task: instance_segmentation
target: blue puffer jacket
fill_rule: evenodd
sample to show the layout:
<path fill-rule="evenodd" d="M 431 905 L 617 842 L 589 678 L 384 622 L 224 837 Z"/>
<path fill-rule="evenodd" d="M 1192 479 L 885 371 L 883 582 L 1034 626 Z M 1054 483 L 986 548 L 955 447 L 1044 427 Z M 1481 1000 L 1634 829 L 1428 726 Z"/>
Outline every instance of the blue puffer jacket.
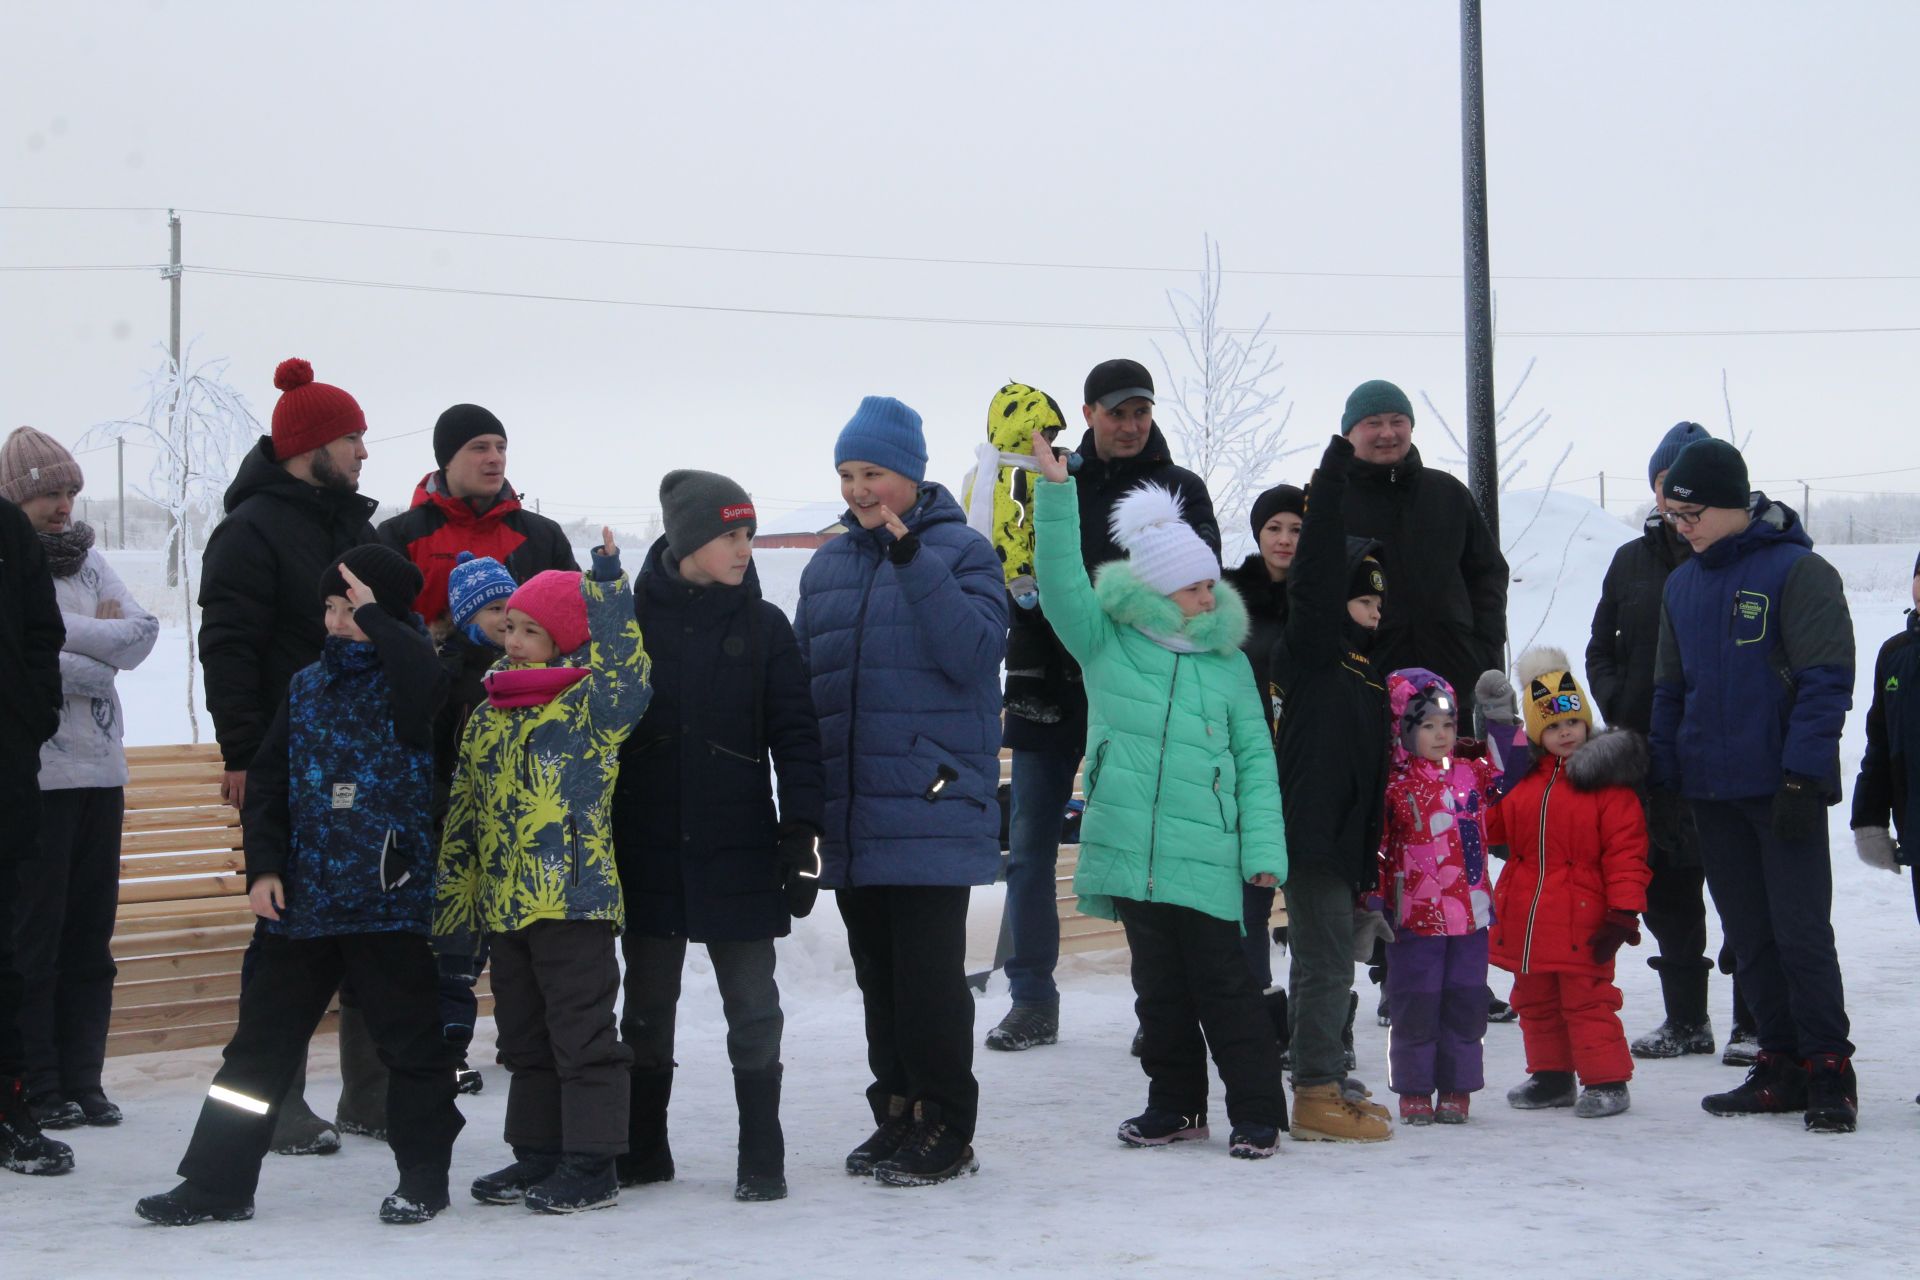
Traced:
<path fill-rule="evenodd" d="M 1651 741 L 1654 785 L 1674 788 L 1690 799 L 1723 800 L 1766 798 L 1779 790 L 1787 772 L 1820 782 L 1831 804 L 1840 799 L 1839 742 L 1854 683 L 1854 638 L 1842 581 L 1831 565 L 1811 551 L 1811 541 L 1793 510 L 1755 494 L 1754 518 L 1745 531 L 1722 540 L 1676 568 L 1666 582 L 1656 665 Z"/>
<path fill-rule="evenodd" d="M 888 556 L 895 540 L 883 529 L 864 531 L 847 515 L 848 532 L 819 549 L 803 574 L 793 626 L 810 671 L 813 702 L 820 718 L 826 793 L 822 886 L 990 884 L 999 866 L 998 749 L 1001 736 L 999 670 L 1006 648 L 1008 609 L 1001 567 L 988 540 L 967 527 L 962 509 L 944 486 L 926 483 L 913 510 L 901 518 L 920 545 L 910 562 L 896 566 Z"/>

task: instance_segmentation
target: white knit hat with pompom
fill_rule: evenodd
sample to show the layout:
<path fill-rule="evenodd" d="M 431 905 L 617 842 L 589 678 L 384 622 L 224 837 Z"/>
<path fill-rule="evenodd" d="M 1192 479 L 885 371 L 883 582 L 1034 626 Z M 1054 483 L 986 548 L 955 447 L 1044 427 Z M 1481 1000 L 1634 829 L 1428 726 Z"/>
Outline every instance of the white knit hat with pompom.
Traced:
<path fill-rule="evenodd" d="M 1111 511 L 1109 523 L 1112 537 L 1127 553 L 1136 578 L 1161 594 L 1169 594 L 1199 582 L 1219 579 L 1220 565 L 1217 555 L 1182 517 L 1182 505 L 1175 492 L 1149 481 L 1124 494 Z"/>

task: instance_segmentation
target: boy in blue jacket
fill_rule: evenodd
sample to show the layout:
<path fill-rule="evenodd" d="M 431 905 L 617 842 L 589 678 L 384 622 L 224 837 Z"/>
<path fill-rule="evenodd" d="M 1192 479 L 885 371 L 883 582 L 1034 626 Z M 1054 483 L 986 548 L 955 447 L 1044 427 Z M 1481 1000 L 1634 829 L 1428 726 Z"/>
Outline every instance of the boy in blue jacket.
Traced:
<path fill-rule="evenodd" d="M 1832 884 L 1826 809 L 1840 799 L 1839 741 L 1854 685 L 1854 635 L 1840 576 L 1819 556 L 1795 512 L 1750 490 L 1746 465 L 1737 448 L 1709 438 L 1686 446 L 1665 477 L 1666 515 L 1695 553 L 1667 579 L 1656 661 L 1651 742 L 1655 804 L 1675 791 L 1691 804 L 1708 881 L 1736 956 L 1738 981 L 1755 1016 L 1761 1052 L 1742 1086 L 1702 1100 L 1710 1114 L 1803 1113 L 1808 1130 L 1851 1133 L 1856 1124 L 1857 1092 L 1841 976 L 1830 919 Z"/>
<path fill-rule="evenodd" d="M 140 1199 L 135 1211 L 149 1222 L 174 1226 L 251 1218 L 260 1168 L 271 1138 L 276 1107 L 303 1062 L 307 1045 L 343 977 L 355 989 L 370 1030 L 388 1066 L 388 1133 L 401 1181 L 379 1210 L 382 1221 L 397 1224 L 424 1222 L 448 1205 L 447 1178 L 453 1141 L 464 1123 L 454 1103 L 457 1051 L 437 1031 L 435 959 L 429 942 L 436 858 L 431 815 L 433 720 L 446 683 L 431 643 L 411 604 L 423 584 L 419 571 L 393 550 L 376 544 L 353 548 L 329 566 L 320 583 L 328 633 L 321 660 L 298 672 L 248 774 L 243 823 L 250 906 L 267 924 L 251 980 L 243 988 L 238 1023 L 178 1171 L 184 1180 L 175 1190 Z"/>

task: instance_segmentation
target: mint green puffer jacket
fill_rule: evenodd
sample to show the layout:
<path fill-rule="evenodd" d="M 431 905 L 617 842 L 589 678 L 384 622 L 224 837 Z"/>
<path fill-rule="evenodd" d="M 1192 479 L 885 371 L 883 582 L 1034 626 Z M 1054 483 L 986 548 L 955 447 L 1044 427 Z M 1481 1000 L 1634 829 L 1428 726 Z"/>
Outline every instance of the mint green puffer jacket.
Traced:
<path fill-rule="evenodd" d="M 1081 557 L 1078 506 L 1072 481 L 1036 484 L 1036 575 L 1045 614 L 1063 645 L 1080 664 L 1090 707 L 1080 853 L 1074 884 L 1082 913 L 1116 919 L 1113 898 L 1174 903 L 1229 921 L 1242 920 L 1242 883 L 1263 871 L 1285 881 L 1287 865 L 1275 755 L 1248 660 L 1238 647 L 1249 626 L 1244 604 L 1228 584 L 1217 584 L 1215 611 L 1183 621 L 1177 603 L 1141 583 L 1125 560 L 1101 566 L 1097 586 L 1090 582 Z M 1202 651 L 1177 653 L 1143 633 L 1142 627 L 1163 635 L 1182 635 Z"/>

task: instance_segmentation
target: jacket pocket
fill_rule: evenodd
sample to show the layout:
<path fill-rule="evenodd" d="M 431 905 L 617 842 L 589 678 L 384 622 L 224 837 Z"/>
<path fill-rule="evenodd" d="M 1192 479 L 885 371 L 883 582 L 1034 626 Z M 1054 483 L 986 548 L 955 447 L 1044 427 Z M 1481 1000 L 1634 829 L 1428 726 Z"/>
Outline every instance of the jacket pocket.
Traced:
<path fill-rule="evenodd" d="M 987 807 L 988 799 L 979 793 L 979 780 L 973 771 L 966 769 L 959 758 L 923 735 L 914 739 L 906 760 L 906 780 L 913 793 L 931 804 L 961 800 L 980 808 Z"/>
<path fill-rule="evenodd" d="M 1216 804 L 1219 821 L 1224 832 L 1233 833 L 1238 823 L 1228 818 L 1227 798 L 1222 789 L 1222 769 L 1216 765 L 1213 769 L 1212 789 Z"/>
<path fill-rule="evenodd" d="M 568 812 L 563 821 L 569 865 L 569 884 L 577 888 L 580 882 L 581 864 L 580 842 L 577 825 L 572 814 Z"/>
<path fill-rule="evenodd" d="M 1094 797 L 1106 755 L 1111 745 L 1111 739 L 1105 739 L 1096 747 L 1090 766 L 1085 770 L 1084 789 L 1084 800 L 1090 804 Z"/>
<path fill-rule="evenodd" d="M 762 758 L 751 756 L 730 749 L 717 742 L 708 739 L 707 744 L 712 754 L 718 757 L 750 765 L 757 766 L 763 763 Z"/>
<path fill-rule="evenodd" d="M 396 892 L 412 881 L 414 871 L 407 849 L 399 831 L 389 827 L 383 841 L 378 867 L 379 887 L 382 893 L 389 894 Z"/>

